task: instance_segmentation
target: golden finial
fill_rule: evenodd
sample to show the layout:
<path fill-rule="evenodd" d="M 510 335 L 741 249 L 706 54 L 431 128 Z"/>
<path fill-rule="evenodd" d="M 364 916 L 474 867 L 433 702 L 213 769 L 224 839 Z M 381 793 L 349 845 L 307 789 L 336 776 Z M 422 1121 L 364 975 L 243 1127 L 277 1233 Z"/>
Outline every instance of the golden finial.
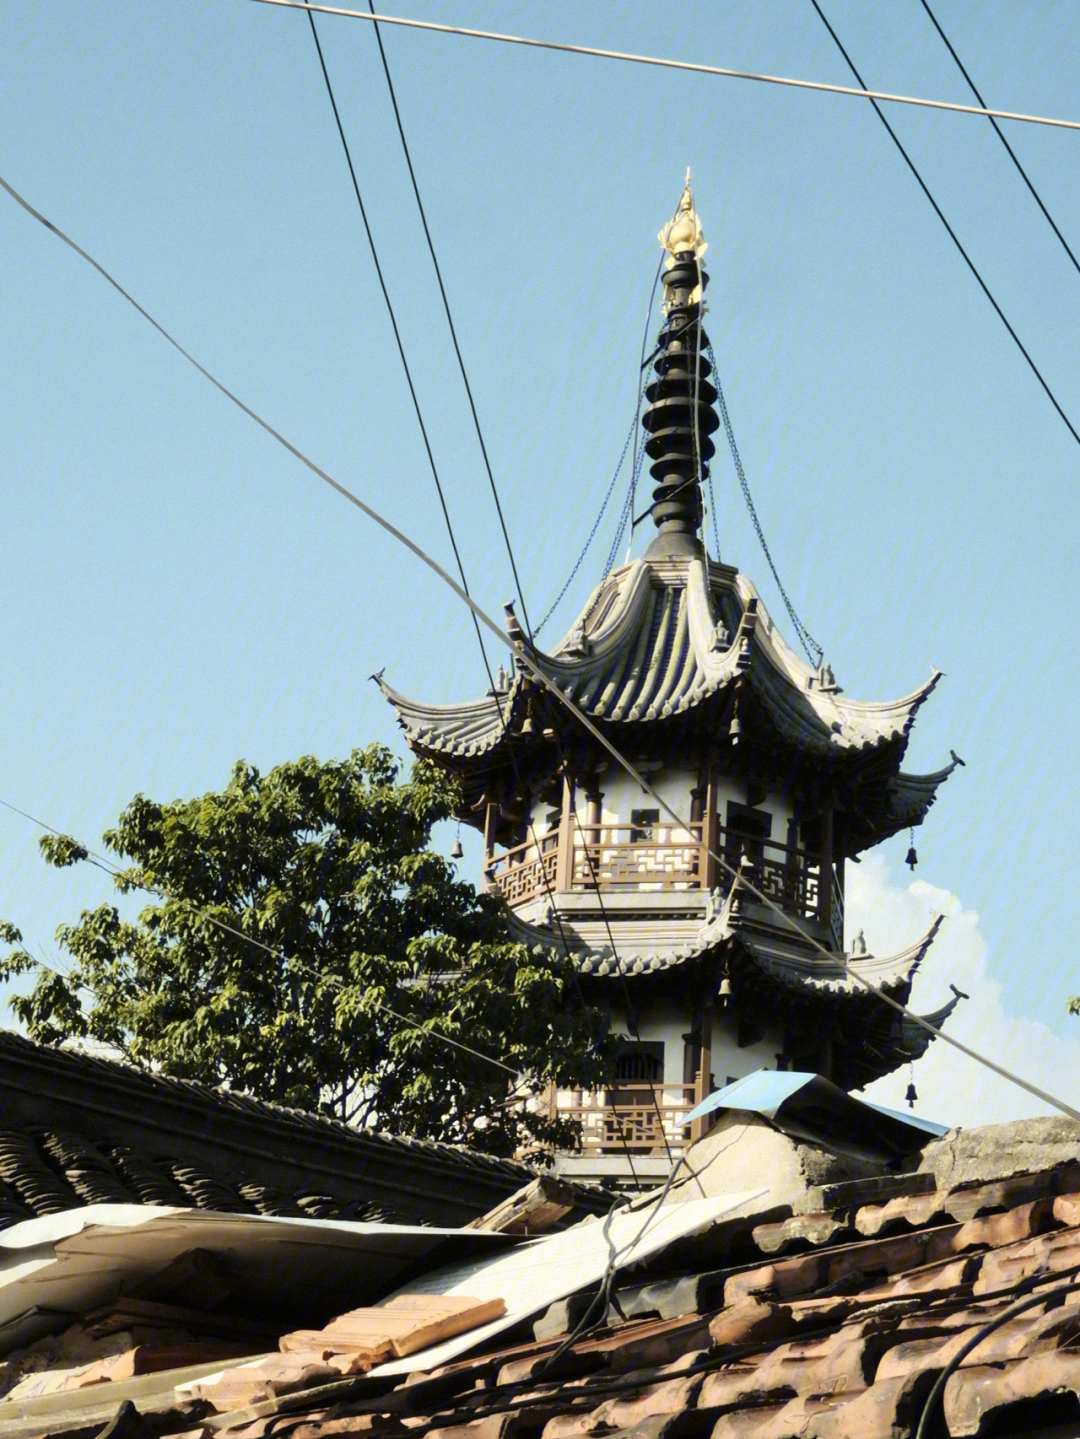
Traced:
<path fill-rule="evenodd" d="M 671 258 L 667 263 L 672 265 L 675 254 L 693 250 L 699 262 L 708 246 L 704 240 L 700 219 L 695 209 L 693 195 L 690 184 L 690 169 L 687 167 L 684 189 L 676 215 L 663 229 L 658 236 L 659 241 Z"/>

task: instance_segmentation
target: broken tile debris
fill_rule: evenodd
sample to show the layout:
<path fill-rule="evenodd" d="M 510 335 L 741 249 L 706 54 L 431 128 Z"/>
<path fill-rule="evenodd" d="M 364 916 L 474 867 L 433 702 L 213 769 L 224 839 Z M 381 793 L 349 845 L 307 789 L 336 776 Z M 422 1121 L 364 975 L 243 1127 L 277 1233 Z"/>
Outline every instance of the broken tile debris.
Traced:
<path fill-rule="evenodd" d="M 449 1439 L 900 1439 L 912 1435 L 933 1384 L 952 1363 L 933 1437 L 1032 1434 L 1056 1426 L 1080 1423 L 1080 1125 L 1070 1154 L 1058 1128 L 1046 1169 L 997 1175 L 972 1136 L 965 1171 L 954 1150 L 943 1172 L 961 1176 L 955 1188 L 931 1188 L 936 1170 L 819 1187 L 814 1207 L 784 1219 L 767 1210 L 760 1223 L 721 1218 L 616 1275 L 606 1307 L 597 1306 L 594 1282 L 495 1334 L 483 1327 L 506 1307 L 501 1300 L 408 1288 L 380 1303 L 299 1326 L 251 1313 L 215 1255 L 193 1251 L 76 1322 L 0 1359 L 0 1439 L 162 1439 L 271 1439 L 279 1430 L 294 1439 L 342 1439 L 362 1435 Z M 541 1188 L 503 1209 L 512 1224 L 559 1202 Z M 112 1434 L 102 1418 L 88 1422 L 91 1391 L 114 1391 Z M 475 1331 L 481 1337 L 471 1350 L 439 1363 L 439 1342 Z M 540 1268 L 549 1240 L 522 1237 Z M 215 1369 L 184 1370 L 209 1355 L 221 1355 Z M 132 1385 L 144 1385 L 130 1410 L 121 1406 Z M 1022 1298 L 1031 1306 L 1010 1318 L 1012 1304 Z M 576 1332 L 591 1307 L 595 1326 Z"/>

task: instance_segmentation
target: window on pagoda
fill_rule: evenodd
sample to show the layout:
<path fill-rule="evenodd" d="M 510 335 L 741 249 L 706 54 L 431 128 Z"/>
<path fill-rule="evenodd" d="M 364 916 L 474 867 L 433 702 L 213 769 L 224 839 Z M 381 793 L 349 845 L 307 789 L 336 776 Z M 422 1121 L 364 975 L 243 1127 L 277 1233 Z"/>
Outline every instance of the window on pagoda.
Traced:
<path fill-rule="evenodd" d="M 650 843 L 656 841 L 660 818 L 660 809 L 634 809 L 631 813 L 630 843 Z"/>
<path fill-rule="evenodd" d="M 756 866 L 764 859 L 765 841 L 771 837 L 772 817 L 770 813 L 729 802 L 727 809 L 725 856 L 729 864 L 736 867 L 744 852 Z"/>

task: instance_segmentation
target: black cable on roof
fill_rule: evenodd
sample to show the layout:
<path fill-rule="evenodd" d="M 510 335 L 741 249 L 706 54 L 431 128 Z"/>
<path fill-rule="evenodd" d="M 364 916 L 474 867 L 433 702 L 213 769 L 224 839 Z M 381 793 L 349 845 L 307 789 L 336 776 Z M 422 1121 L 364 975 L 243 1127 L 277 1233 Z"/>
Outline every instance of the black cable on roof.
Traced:
<path fill-rule="evenodd" d="M 1041 198 L 994 116 L 988 114 L 987 118 L 1004 147 L 1013 163 L 1068 256 L 1074 267 L 1080 274 L 1080 263 Z M 985 103 L 973 80 L 931 9 L 926 0 L 921 0 L 922 5 L 979 104 L 985 109 Z"/>
<path fill-rule="evenodd" d="M 875 111 L 972 274 L 1021 353 L 1075 441 L 1080 445 L 1080 435 L 1051 390 L 1035 362 L 1015 331 L 929 189 L 913 161 L 875 99 L 868 97 Z M 861 76 L 835 31 L 825 15 L 818 0 L 810 0 L 816 11 L 859 84 L 865 89 Z"/>

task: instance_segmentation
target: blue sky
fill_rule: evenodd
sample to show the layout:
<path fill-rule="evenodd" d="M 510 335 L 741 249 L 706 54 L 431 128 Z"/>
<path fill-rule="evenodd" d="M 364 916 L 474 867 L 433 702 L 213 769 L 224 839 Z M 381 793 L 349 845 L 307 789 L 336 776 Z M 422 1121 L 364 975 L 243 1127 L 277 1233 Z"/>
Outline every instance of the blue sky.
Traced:
<path fill-rule="evenodd" d="M 1006 1011 L 1071 1036 L 1064 1000 L 1080 987 L 1076 950 L 1077 678 L 1073 656 L 1080 449 L 1051 408 L 867 105 L 854 100 L 396 30 L 384 39 L 532 614 L 556 595 L 591 525 L 629 426 L 645 305 L 658 254 L 655 239 L 689 164 L 709 243 L 711 332 L 751 485 L 784 581 L 849 696 L 878 700 L 909 692 L 937 665 L 947 677 L 921 716 L 906 767 L 936 769 L 954 747 L 965 759 L 918 836 L 919 876 L 978 916 L 987 973 Z M 486 686 L 466 613 L 413 561 L 232 409 L 78 260 L 7 200 L 0 200 L 0 453 L 4 560 L 0 796 L 93 843 L 136 790 L 165 799 L 220 786 L 240 756 L 265 767 L 309 751 L 328 758 L 398 733 L 369 675 L 384 666 L 396 688 L 436 700 L 475 696 Z M 240 1 L 75 6 L 55 1 L 6 7 L 0 19 L 0 173 L 96 256 L 211 369 L 315 459 L 447 561 L 449 550 L 304 16 Z M 370 25 L 325 16 L 320 31 L 474 590 L 495 611 L 514 591 L 414 209 Z M 1080 429 L 1080 281 L 984 120 L 893 109 L 890 118 L 1061 402 Z M 415 16 L 842 83 L 850 77 L 809 2 L 597 6 L 411 2 Z M 990 104 L 1080 118 L 1080 14 L 1073 5 L 939 2 L 937 13 Z M 872 86 L 967 101 L 965 85 L 916 0 L 873 6 L 830 0 L 825 9 Z M 0 814 L 0 910 L 46 955 L 56 926 L 110 892 L 96 871 L 48 871 L 26 821 Z M 1080 247 L 1079 134 L 1013 125 L 1008 133 L 1064 233 Z M 784 619 L 728 464 L 714 464 L 723 557 L 749 573 Z M 605 525 L 549 635 L 593 586 L 612 534 Z M 884 847 L 897 879 L 907 837 Z"/>

